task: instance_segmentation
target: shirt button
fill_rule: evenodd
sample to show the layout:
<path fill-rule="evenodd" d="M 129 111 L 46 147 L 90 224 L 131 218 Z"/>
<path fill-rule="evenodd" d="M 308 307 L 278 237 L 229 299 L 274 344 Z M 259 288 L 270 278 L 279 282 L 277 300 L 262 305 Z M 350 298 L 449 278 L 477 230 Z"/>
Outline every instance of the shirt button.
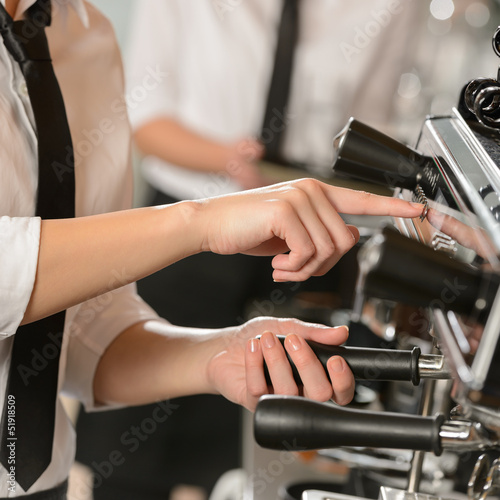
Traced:
<path fill-rule="evenodd" d="M 27 86 L 25 81 L 22 81 L 19 85 L 18 90 L 19 88 L 19 93 L 24 97 L 28 97 L 28 91 Z"/>

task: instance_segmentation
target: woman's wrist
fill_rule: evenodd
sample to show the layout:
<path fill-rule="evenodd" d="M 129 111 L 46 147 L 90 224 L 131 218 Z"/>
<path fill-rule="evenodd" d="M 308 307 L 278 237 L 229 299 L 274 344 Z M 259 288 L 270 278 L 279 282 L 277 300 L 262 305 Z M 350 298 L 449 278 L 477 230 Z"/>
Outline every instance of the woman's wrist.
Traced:
<path fill-rule="evenodd" d="M 162 211 L 163 220 L 165 227 L 164 234 L 166 238 L 175 238 L 176 245 L 182 252 L 181 258 L 187 257 L 207 250 L 206 245 L 206 233 L 207 221 L 205 203 L 202 201 L 194 201 L 188 200 L 160 207 Z"/>

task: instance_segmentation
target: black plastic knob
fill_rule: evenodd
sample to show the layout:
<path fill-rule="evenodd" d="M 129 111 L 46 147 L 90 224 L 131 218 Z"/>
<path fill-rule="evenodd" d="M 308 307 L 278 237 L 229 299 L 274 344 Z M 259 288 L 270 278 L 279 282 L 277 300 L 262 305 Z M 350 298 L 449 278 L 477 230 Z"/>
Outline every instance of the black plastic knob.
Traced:
<path fill-rule="evenodd" d="M 386 412 L 375 412 L 343 408 L 329 403 L 321 403 L 299 397 L 267 395 L 260 398 L 254 417 L 254 434 L 256 442 L 262 447 L 279 450 L 294 450 L 298 451 L 331 448 L 342 446 L 354 446 L 432 451 L 438 456 L 442 450 L 439 432 L 444 419 L 442 415 L 426 417 Z"/>
<path fill-rule="evenodd" d="M 420 349 L 416 346 L 411 350 L 404 350 L 369 348 L 326 345 L 312 341 L 306 341 L 318 358 L 327 373 L 327 361 L 333 356 L 339 356 L 343 357 L 357 380 L 404 381 L 411 381 L 414 385 L 418 385 L 420 381 L 419 366 Z M 288 360 L 291 366 L 294 379 L 298 385 L 303 385 L 296 367 L 287 353 Z M 267 382 L 271 386 L 271 381 L 266 365 L 264 369 Z M 285 336 L 278 336 L 278 340 L 283 344 Z"/>
<path fill-rule="evenodd" d="M 356 120 L 351 118 L 345 127 L 334 139 L 335 158 L 333 168 L 335 174 L 344 177 L 355 178 L 392 188 L 398 187 L 413 190 L 419 181 L 425 166 L 432 164 L 432 160 L 416 151 L 386 135 Z"/>
<path fill-rule="evenodd" d="M 436 251 L 422 243 L 404 236 L 392 228 L 386 227 L 367 242 L 358 255 L 363 276 L 363 293 L 368 296 L 420 307 L 428 307 L 449 310 L 468 315 L 475 315 L 479 318 L 489 312 L 500 283 L 500 277 L 497 273 L 488 272 L 452 258 L 443 252 Z"/>

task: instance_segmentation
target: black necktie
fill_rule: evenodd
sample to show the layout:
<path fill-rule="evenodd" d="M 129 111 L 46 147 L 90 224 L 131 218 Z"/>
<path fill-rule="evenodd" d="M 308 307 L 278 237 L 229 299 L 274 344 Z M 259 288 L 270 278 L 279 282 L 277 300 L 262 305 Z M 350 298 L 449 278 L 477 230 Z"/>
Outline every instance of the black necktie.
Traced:
<path fill-rule="evenodd" d="M 21 327 L 15 333 L 1 425 L 0 462 L 9 471 L 14 460 L 16 480 L 26 492 L 50 464 L 52 453 L 60 351 L 64 326 L 65 311 Z M 5 46 L 19 65 L 25 78 L 36 127 L 38 142 L 38 162 L 39 170 L 36 215 L 46 219 L 74 217 L 74 197 L 75 187 L 73 158 L 68 158 L 68 151 L 72 152 L 72 144 L 62 96 L 52 65 L 44 28 L 51 22 L 51 9 L 50 0 L 39 0 L 27 11 L 25 20 L 13 22 L 0 2 L 0 30 Z"/>
<path fill-rule="evenodd" d="M 264 159 L 278 163 L 284 163 L 280 152 L 283 133 L 286 127 L 286 108 L 288 101 L 293 65 L 294 51 L 298 36 L 298 25 L 299 21 L 298 8 L 298 0 L 284 0 L 278 36 L 274 65 L 268 96 L 261 134 L 261 140 L 265 148 Z"/>

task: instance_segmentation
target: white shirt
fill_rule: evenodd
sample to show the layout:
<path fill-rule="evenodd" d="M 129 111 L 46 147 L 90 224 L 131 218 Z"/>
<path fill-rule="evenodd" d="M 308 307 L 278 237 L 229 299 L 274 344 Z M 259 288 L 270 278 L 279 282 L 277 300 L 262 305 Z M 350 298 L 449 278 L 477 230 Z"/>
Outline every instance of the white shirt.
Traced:
<path fill-rule="evenodd" d="M 54 1 L 52 23 L 47 32 L 55 69 L 65 101 L 76 160 L 76 215 L 81 216 L 125 209 L 131 207 L 132 191 L 132 177 L 130 165 L 130 129 L 126 113 L 122 106 L 123 78 L 120 56 L 111 25 L 93 6 L 80 0 L 67 0 L 60 2 Z M 0 409 L 3 405 L 12 342 L 31 295 L 36 271 L 41 221 L 34 215 L 34 202 L 37 185 L 37 141 L 25 82 L 17 64 L 13 61 L 0 41 L 0 342 Z M 142 320 L 152 319 L 157 316 L 135 293 L 135 285 L 127 285 L 68 310 L 60 364 L 59 390 L 80 399 L 89 410 L 94 407 L 92 384 L 94 373 L 101 355 L 113 339 L 127 327 Z M 51 488 L 66 479 L 74 459 L 75 447 L 74 430 L 59 401 L 57 408 L 55 438 L 52 461 L 49 467 L 29 491 L 30 493 Z M 7 472 L 0 467 L 0 497 L 23 495 L 23 489 L 17 484 L 15 493 L 8 491 Z M 125 270 L 117 269 L 109 274 L 109 288 L 113 288 L 128 279 Z M 20 1 L 16 18 L 21 18 L 24 12 L 35 0 Z"/>
<path fill-rule="evenodd" d="M 136 2 L 128 56 L 126 60 L 127 96 L 132 124 L 134 128 L 161 116 L 173 117 L 192 130 L 217 141 L 232 142 L 247 136 L 259 137 L 272 70 L 282 1 L 248 0 L 237 2 L 216 2 L 209 0 L 151 0 Z M 330 173 L 333 154 L 332 141 L 351 115 L 378 128 L 394 122 L 398 107 L 398 89 L 401 74 L 412 70 L 413 62 L 409 56 L 408 44 L 422 25 L 416 21 L 418 15 L 429 10 L 426 2 L 406 0 L 306 0 L 300 3 L 299 41 L 296 50 L 283 154 L 290 160 L 305 164 L 312 173 Z M 146 158 L 143 163 L 144 175 L 156 187 L 180 199 L 216 195 L 239 188 L 229 179 L 218 175 L 195 172 L 165 163 L 156 158 Z"/>

